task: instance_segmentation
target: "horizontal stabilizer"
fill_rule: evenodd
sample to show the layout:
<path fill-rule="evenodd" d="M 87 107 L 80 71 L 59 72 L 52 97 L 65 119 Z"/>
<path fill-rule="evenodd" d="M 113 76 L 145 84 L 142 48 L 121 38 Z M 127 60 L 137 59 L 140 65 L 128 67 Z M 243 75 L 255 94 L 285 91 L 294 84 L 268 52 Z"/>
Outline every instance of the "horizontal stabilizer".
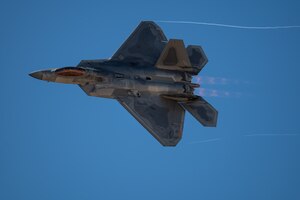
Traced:
<path fill-rule="evenodd" d="M 181 102 L 180 104 L 198 120 L 203 126 L 214 127 L 217 125 L 217 120 L 218 114 L 217 110 L 213 107 L 206 101 L 201 97 L 198 97 L 198 99 L 193 101 L 187 102 Z"/>
<path fill-rule="evenodd" d="M 191 64 L 196 71 L 196 74 L 198 74 L 206 64 L 207 64 L 208 60 L 201 46 L 191 45 L 190 44 L 187 48 L 187 51 Z"/>

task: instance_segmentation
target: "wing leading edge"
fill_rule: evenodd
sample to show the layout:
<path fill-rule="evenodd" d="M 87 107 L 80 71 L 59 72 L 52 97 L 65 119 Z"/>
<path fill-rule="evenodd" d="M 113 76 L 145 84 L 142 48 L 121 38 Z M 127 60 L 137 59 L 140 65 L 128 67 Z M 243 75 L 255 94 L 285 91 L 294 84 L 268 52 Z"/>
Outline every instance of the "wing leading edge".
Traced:
<path fill-rule="evenodd" d="M 160 27 L 153 22 L 149 21 L 142 21 L 138 26 L 128 38 L 111 58 L 112 61 L 121 61 L 128 64 L 133 65 L 148 66 L 153 66 L 156 62 L 165 46 L 167 41 L 167 39 Z"/>
<path fill-rule="evenodd" d="M 138 121 L 164 146 L 176 146 L 182 137 L 182 133 L 184 120 L 185 111 L 177 102 L 170 100 L 164 99 L 159 96 L 149 95 L 148 96 L 138 97 L 121 97 L 117 98 L 121 105 Z"/>

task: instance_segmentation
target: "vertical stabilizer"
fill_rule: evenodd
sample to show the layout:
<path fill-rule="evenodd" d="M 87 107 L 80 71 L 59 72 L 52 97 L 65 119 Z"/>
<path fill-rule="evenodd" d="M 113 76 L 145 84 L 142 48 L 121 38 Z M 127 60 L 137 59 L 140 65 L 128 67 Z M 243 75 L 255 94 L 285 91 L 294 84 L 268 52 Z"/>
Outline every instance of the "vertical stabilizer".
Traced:
<path fill-rule="evenodd" d="M 192 71 L 193 69 L 189 59 L 189 57 L 183 41 L 184 40 L 170 39 L 161 54 L 158 60 L 155 65 L 157 68 L 170 70 L 185 71 Z"/>

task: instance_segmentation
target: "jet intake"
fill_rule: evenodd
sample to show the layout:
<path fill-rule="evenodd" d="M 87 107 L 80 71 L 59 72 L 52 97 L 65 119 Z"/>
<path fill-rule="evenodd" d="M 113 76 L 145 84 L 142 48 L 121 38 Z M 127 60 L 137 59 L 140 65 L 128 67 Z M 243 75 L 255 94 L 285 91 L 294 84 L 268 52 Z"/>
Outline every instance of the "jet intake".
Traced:
<path fill-rule="evenodd" d="M 72 77 L 77 76 L 75 77 L 80 76 L 82 76 L 86 74 L 86 70 L 82 68 L 74 67 L 63 67 L 65 68 L 60 68 L 56 70 L 55 69 L 55 74 L 61 76 L 68 76 Z"/>

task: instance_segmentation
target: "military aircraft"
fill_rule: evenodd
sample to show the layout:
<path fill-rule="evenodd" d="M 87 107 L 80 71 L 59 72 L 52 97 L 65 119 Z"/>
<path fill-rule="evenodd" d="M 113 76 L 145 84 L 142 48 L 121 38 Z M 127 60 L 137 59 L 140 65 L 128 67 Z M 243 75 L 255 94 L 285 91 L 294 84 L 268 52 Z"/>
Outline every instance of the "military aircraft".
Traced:
<path fill-rule="evenodd" d="M 215 127 L 217 122 L 218 111 L 201 97 L 194 94 L 194 89 L 201 86 L 191 82 L 193 76 L 198 74 L 208 61 L 208 60 L 203 50 L 200 46 L 192 45 L 185 47 L 183 40 L 175 39 L 168 40 L 159 26 L 155 23 L 151 21 L 142 21 L 129 37 L 115 53 L 110 59 L 86 60 L 82 60 L 76 67 L 74 66 L 43 70 L 31 73 L 28 75 L 41 80 L 69 84 L 77 84 L 87 95 L 106 98 L 115 99 L 145 128 L 164 146 L 176 146 L 182 136 L 185 110 L 189 111 L 203 126 Z"/>

